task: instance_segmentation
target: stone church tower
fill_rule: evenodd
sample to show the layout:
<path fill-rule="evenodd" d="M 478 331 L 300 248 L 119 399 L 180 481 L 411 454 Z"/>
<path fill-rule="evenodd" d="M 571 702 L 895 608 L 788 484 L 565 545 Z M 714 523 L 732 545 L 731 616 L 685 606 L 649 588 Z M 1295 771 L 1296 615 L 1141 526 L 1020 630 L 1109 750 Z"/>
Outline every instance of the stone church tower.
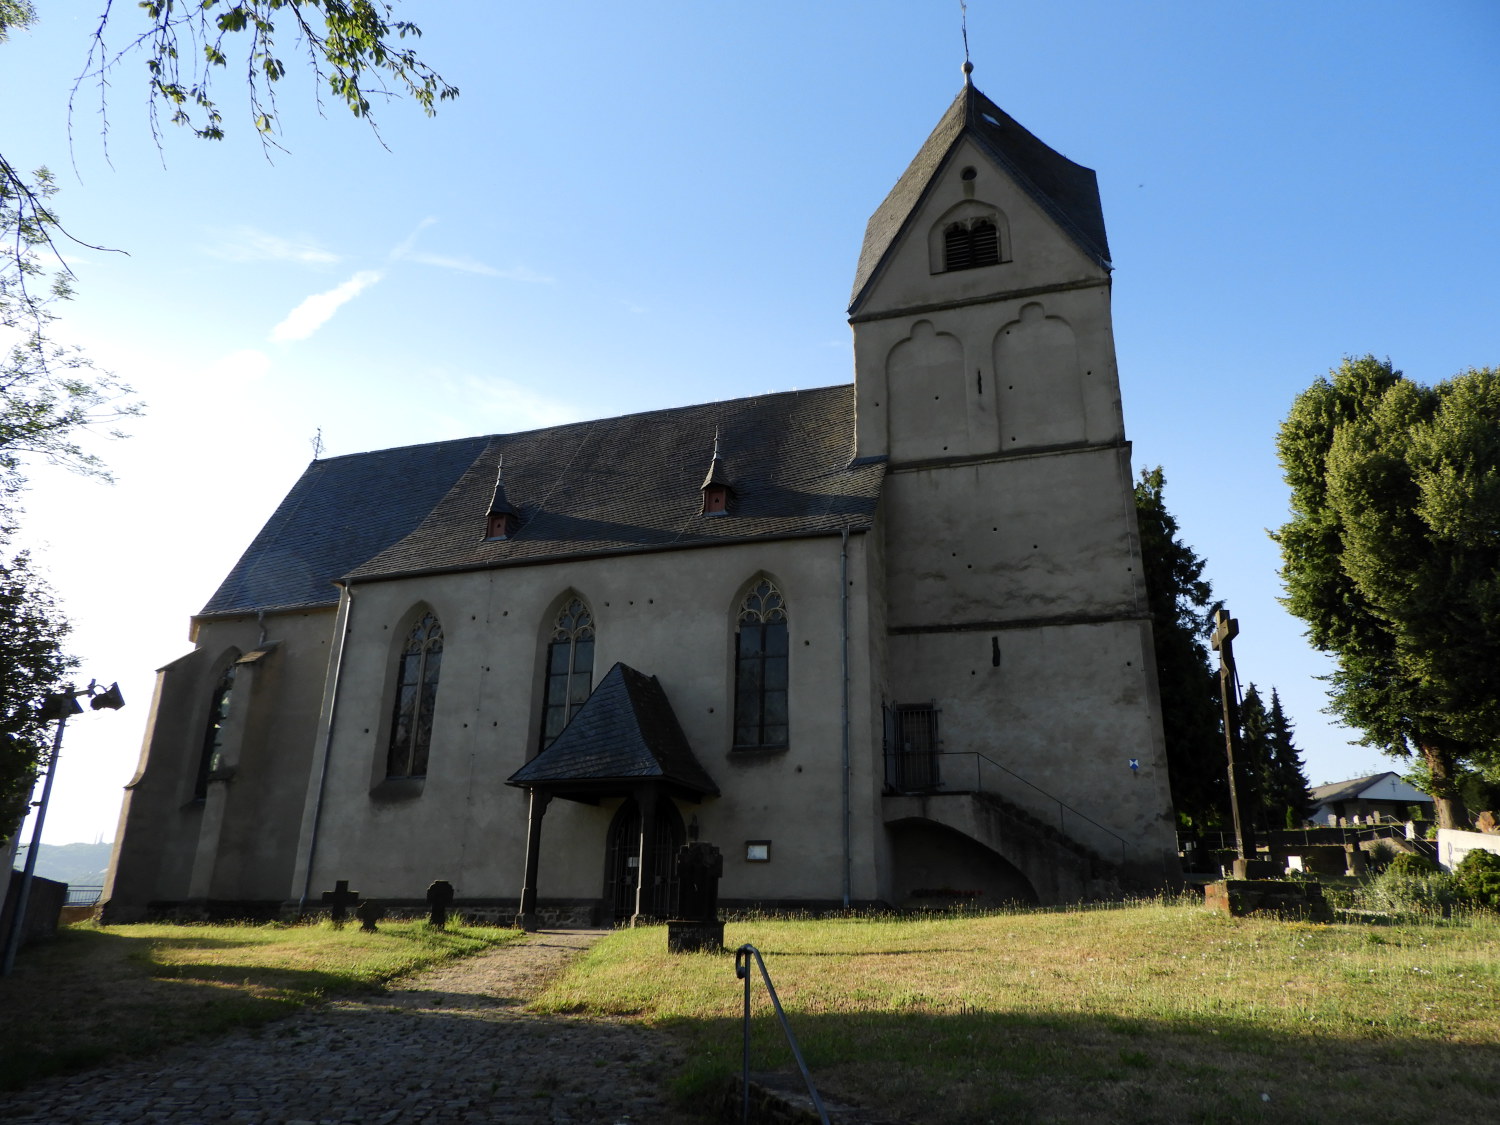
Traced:
<path fill-rule="evenodd" d="M 849 307 L 856 357 L 857 456 L 888 459 L 882 502 L 886 583 L 887 739 L 899 754 L 938 741 L 944 788 L 992 791 L 1150 883 L 1176 867 L 1151 639 L 1112 335 L 1110 262 L 1095 175 L 1046 146 L 971 85 L 967 63 L 965 87 L 868 224 Z M 994 845 L 997 828 L 978 825 L 991 811 L 944 796 L 885 800 L 898 872 L 905 866 L 939 880 L 955 840 L 926 828 L 932 821 Z"/>

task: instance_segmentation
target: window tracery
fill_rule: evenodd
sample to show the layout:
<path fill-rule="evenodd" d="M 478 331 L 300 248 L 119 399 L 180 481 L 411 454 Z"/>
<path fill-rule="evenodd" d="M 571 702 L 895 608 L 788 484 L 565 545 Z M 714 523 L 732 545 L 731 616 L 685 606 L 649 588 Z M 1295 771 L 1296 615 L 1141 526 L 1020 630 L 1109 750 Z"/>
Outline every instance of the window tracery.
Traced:
<path fill-rule="evenodd" d="M 426 776 L 431 742 L 435 701 L 441 667 L 443 632 L 437 617 L 429 611 L 418 620 L 409 633 L 400 659 L 387 760 L 387 778 L 416 778 Z"/>

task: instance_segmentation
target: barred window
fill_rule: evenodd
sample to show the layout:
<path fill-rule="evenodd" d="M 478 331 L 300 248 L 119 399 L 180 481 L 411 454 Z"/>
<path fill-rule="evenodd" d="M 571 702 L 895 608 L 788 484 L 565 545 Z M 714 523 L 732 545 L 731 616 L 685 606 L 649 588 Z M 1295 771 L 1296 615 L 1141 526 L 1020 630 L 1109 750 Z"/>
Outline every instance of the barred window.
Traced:
<path fill-rule="evenodd" d="M 590 609 L 581 599 L 575 598 L 567 603 L 559 613 L 547 651 L 547 663 L 540 748 L 545 749 L 559 735 L 573 715 L 591 694 L 595 629 Z"/>
<path fill-rule="evenodd" d="M 436 616 L 429 611 L 413 626 L 400 659 L 387 762 L 387 778 L 413 778 L 426 776 L 443 646 L 442 628 Z"/>
<path fill-rule="evenodd" d="M 788 615 L 782 595 L 769 580 L 762 579 L 746 596 L 740 606 L 736 645 L 734 745 L 736 749 L 776 748 L 788 745 Z"/>
<path fill-rule="evenodd" d="M 219 767 L 225 726 L 230 712 L 232 694 L 237 664 L 231 661 L 215 687 L 211 702 L 209 716 L 203 736 L 193 797 L 200 800 L 206 797 L 209 778 L 212 772 Z"/>

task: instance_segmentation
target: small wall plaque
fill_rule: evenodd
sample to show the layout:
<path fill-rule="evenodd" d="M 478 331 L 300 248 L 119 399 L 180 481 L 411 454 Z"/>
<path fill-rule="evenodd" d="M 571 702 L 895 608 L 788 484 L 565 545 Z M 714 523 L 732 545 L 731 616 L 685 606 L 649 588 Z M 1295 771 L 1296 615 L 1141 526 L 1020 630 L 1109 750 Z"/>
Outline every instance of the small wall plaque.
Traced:
<path fill-rule="evenodd" d="M 745 858 L 747 862 L 769 862 L 770 858 L 771 840 L 755 840 L 746 842 Z"/>

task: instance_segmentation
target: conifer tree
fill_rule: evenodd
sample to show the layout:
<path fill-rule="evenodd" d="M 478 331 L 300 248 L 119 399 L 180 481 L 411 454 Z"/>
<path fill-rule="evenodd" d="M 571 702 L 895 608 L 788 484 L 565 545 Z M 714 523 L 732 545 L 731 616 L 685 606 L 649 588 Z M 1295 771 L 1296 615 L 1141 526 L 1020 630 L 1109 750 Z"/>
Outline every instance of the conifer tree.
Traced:
<path fill-rule="evenodd" d="M 1163 503 L 1165 477 L 1161 467 L 1142 471 L 1134 490 L 1147 596 L 1152 618 L 1154 650 L 1172 797 L 1180 822 L 1199 828 L 1224 823 L 1228 808 L 1227 771 L 1216 677 L 1211 666 L 1205 640 L 1208 633 L 1212 592 L 1210 584 L 1203 578 L 1204 560 L 1180 540 L 1179 524 Z"/>
<path fill-rule="evenodd" d="M 1272 759 L 1272 771 L 1278 804 L 1284 813 L 1286 828 L 1293 828 L 1303 823 L 1311 814 L 1313 807 L 1309 784 L 1301 754 L 1294 742 L 1292 724 L 1285 714 L 1277 691 L 1273 686 L 1269 716 Z"/>

